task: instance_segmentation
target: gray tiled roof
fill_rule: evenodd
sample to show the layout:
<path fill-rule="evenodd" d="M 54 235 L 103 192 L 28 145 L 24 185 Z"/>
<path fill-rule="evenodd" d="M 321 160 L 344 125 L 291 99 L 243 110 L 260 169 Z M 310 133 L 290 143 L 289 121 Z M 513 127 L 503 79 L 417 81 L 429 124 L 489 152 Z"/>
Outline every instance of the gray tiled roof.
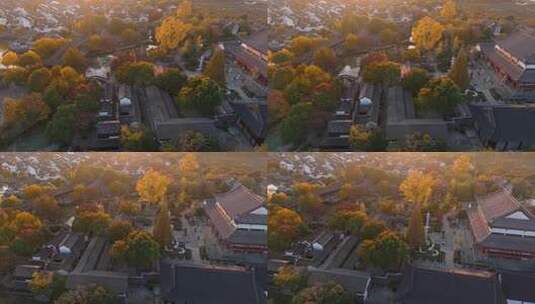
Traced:
<path fill-rule="evenodd" d="M 535 253 L 535 238 L 531 237 L 526 237 L 514 236 L 495 234 L 491 234 L 481 242 L 478 244 L 484 247 L 489 248 L 507 250 L 513 250 L 517 251 Z"/>
<path fill-rule="evenodd" d="M 535 303 L 535 288 L 533 288 L 535 285 L 535 273 L 517 272 L 506 271 L 500 273 L 502 283 L 502 287 L 505 295 L 507 299 L 511 300 Z"/>
<path fill-rule="evenodd" d="M 235 244 L 249 245 L 266 246 L 267 244 L 267 235 L 266 231 L 246 230 L 235 230 L 228 239 L 231 242 Z"/>
<path fill-rule="evenodd" d="M 265 200 L 260 196 L 254 193 L 246 187 L 240 184 L 229 191 L 224 193 L 215 194 L 214 196 L 216 201 L 223 207 L 228 215 L 233 219 L 240 215 L 250 212 L 264 205 Z"/>
<path fill-rule="evenodd" d="M 535 146 L 535 107 L 530 105 L 489 105 L 473 104 L 469 106 L 480 137 L 483 142 L 491 141 L 498 143 L 503 141 L 508 142 L 515 142 L 522 143 L 523 147 Z"/>
<path fill-rule="evenodd" d="M 398 292 L 398 301 L 395 303 L 406 304 L 470 304 L 478 303 L 493 304 L 505 304 L 505 299 L 502 292 L 495 274 L 479 272 L 450 272 L 424 269 L 412 267 L 408 267 L 404 273 L 403 280 Z"/>
<path fill-rule="evenodd" d="M 235 112 L 239 118 L 250 131 L 254 137 L 261 140 L 265 139 L 267 131 L 267 125 L 268 115 L 267 104 L 264 103 L 251 105 L 244 103 L 236 103 L 232 102 L 230 104 L 232 108 Z"/>
<path fill-rule="evenodd" d="M 519 59 L 528 63 L 528 62 L 535 63 L 535 36 L 529 34 L 521 31 L 519 31 L 510 35 L 506 38 L 497 42 L 498 45 Z"/>
<path fill-rule="evenodd" d="M 162 269 L 160 281 L 163 287 L 163 294 L 165 299 L 175 304 L 188 304 L 192 303 L 213 304 L 255 304 L 262 303 L 261 296 L 262 292 L 258 290 L 254 276 L 254 272 L 243 268 L 233 267 L 224 267 L 182 264 L 171 265 L 166 263 L 162 263 L 160 268 Z"/>

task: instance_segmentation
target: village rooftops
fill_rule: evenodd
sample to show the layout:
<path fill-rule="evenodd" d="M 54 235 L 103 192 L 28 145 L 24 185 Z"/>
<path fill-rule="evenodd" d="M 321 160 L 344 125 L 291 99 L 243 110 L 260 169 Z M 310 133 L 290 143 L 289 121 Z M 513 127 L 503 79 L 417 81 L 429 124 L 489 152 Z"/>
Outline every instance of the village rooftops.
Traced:
<path fill-rule="evenodd" d="M 255 279 L 254 270 L 250 270 L 242 267 L 216 266 L 185 264 L 173 264 L 162 262 L 160 268 L 160 282 L 162 289 L 163 296 L 167 303 L 180 304 L 200 303 L 205 304 L 255 304 L 264 303 L 263 298 L 263 291 L 258 287 Z"/>

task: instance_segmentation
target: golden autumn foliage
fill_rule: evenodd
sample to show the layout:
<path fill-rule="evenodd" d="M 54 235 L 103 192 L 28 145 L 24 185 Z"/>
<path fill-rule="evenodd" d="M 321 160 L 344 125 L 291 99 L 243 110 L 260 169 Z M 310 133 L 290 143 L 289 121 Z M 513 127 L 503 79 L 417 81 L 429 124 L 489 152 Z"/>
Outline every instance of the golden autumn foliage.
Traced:
<path fill-rule="evenodd" d="M 187 38 L 189 33 L 193 28 L 193 24 L 186 23 L 181 20 L 176 16 L 170 16 L 165 19 L 162 23 L 156 30 L 155 37 L 161 48 L 168 50 L 172 50 L 177 48 Z"/>
<path fill-rule="evenodd" d="M 18 99 L 10 98 L 5 98 L 4 111 L 4 121 L 6 125 L 13 126 L 19 126 L 26 127 L 46 119 L 50 115 L 50 110 L 46 103 L 43 100 L 40 94 L 34 93 Z"/>
<path fill-rule="evenodd" d="M 436 184 L 436 180 L 431 174 L 416 170 L 411 170 L 405 180 L 401 183 L 400 187 L 400 191 L 405 199 L 410 202 L 421 206 L 427 203 L 431 197 L 433 191 Z"/>
<path fill-rule="evenodd" d="M 268 232 L 271 238 L 276 240 L 291 241 L 295 239 L 298 235 L 299 227 L 303 222 L 303 221 L 300 215 L 294 211 L 290 209 L 278 207 L 270 211 L 270 215 L 268 219 Z"/>
<path fill-rule="evenodd" d="M 32 278 L 30 281 L 29 285 L 32 292 L 36 293 L 40 293 L 44 291 L 49 287 L 52 282 L 53 278 L 53 272 L 47 272 L 43 271 L 41 272 L 36 272 L 32 274 Z"/>
<path fill-rule="evenodd" d="M 452 168 L 452 172 L 454 176 L 459 176 L 468 174 L 469 172 L 473 170 L 472 158 L 470 156 L 466 155 L 460 155 L 454 162 Z"/>
<path fill-rule="evenodd" d="M 446 0 L 443 5 L 441 12 L 441 16 L 444 18 L 449 19 L 455 18 L 457 15 L 457 4 L 452 0 Z"/>
<path fill-rule="evenodd" d="M 1 61 L 3 65 L 10 66 L 18 64 L 18 60 L 19 60 L 18 56 L 15 52 L 9 51 L 3 55 L 2 60 L 3 61 Z"/>
<path fill-rule="evenodd" d="M 197 154 L 189 153 L 180 159 L 179 164 L 179 170 L 182 176 L 188 177 L 189 178 L 194 176 L 198 174 L 200 168 L 198 160 L 198 159 L 196 155 Z"/>
<path fill-rule="evenodd" d="M 170 178 L 158 172 L 151 169 L 137 182 L 136 189 L 141 199 L 150 203 L 154 204 L 162 201 L 166 194 L 167 189 L 171 182 Z"/>
<path fill-rule="evenodd" d="M 430 50 L 434 48 L 442 38 L 445 28 L 444 26 L 430 17 L 426 16 L 419 20 L 413 28 L 412 31 L 412 35 L 413 41 L 418 49 L 425 50 Z"/>

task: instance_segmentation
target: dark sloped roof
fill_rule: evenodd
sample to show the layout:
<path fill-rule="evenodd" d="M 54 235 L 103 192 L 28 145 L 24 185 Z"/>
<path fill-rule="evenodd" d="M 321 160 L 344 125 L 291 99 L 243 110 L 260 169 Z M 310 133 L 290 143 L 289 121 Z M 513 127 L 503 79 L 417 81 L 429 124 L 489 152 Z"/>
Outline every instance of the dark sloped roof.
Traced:
<path fill-rule="evenodd" d="M 535 303 L 535 273 L 518 272 L 514 272 L 508 271 L 500 273 L 502 286 L 503 291 L 507 299 L 512 300 L 519 301 L 528 302 Z"/>
<path fill-rule="evenodd" d="M 484 141 L 492 141 L 496 143 L 503 141 L 510 142 L 522 142 L 524 147 L 535 145 L 535 107 L 531 105 L 487 105 L 473 104 L 469 106 L 480 137 Z"/>
<path fill-rule="evenodd" d="M 535 83 L 535 69 L 526 69 L 519 80 L 520 83 L 523 84 L 531 84 Z"/>
<path fill-rule="evenodd" d="M 476 200 L 479 205 L 480 206 L 485 217 L 488 222 L 493 222 L 497 218 L 501 217 L 517 210 L 521 207 L 518 202 L 509 191 L 502 190 L 480 197 L 476 197 Z"/>
<path fill-rule="evenodd" d="M 266 231 L 246 230 L 235 230 L 229 237 L 229 241 L 235 244 L 266 246 L 267 244 L 267 235 Z"/>
<path fill-rule="evenodd" d="M 220 237 L 224 238 L 228 238 L 232 233 L 236 229 L 231 223 L 225 216 L 224 211 L 219 208 L 215 200 L 207 200 L 204 205 L 204 209 L 210 221 L 217 231 Z"/>
<path fill-rule="evenodd" d="M 224 267 L 200 265 L 181 264 L 171 265 L 162 263 L 161 267 L 162 269 L 171 267 L 172 271 L 166 270 L 161 273 L 161 283 L 170 290 L 164 290 L 164 298 L 176 304 L 254 304 L 261 303 L 260 294 L 254 276 L 254 272 L 238 267 Z"/>
<path fill-rule="evenodd" d="M 411 266 L 406 269 L 404 273 L 403 280 L 397 294 L 398 299 L 397 303 L 404 304 L 469 304 L 479 303 L 492 304 L 505 304 L 505 300 L 497 279 L 495 274 L 484 272 L 463 272 L 459 271 L 453 272 L 449 272 L 416 268 Z"/>
<path fill-rule="evenodd" d="M 516 229 L 524 230 L 535 231 L 535 219 L 531 218 L 527 220 L 521 220 L 504 217 L 500 217 L 502 218 L 498 218 L 493 222 L 492 226 L 497 228 Z"/>
<path fill-rule="evenodd" d="M 479 244 L 484 247 L 489 248 L 507 250 L 513 250 L 517 251 L 535 253 L 535 238 L 529 237 L 511 236 L 507 235 L 495 234 L 491 234 L 481 242 Z"/>
<path fill-rule="evenodd" d="M 332 281 L 339 284 L 343 287 L 345 291 L 352 293 L 365 293 L 370 277 L 369 273 L 343 269 L 338 268 L 326 270 L 322 269 L 314 268 L 309 268 L 309 276 L 308 280 L 309 284 L 323 284 L 327 282 Z"/>
<path fill-rule="evenodd" d="M 242 42 L 253 48 L 258 51 L 264 54 L 267 54 L 268 50 L 268 38 L 269 30 L 267 29 L 263 29 L 265 30 L 258 31 L 243 39 L 242 38 Z"/>
<path fill-rule="evenodd" d="M 497 66 L 511 78 L 512 80 L 517 81 L 522 77 L 524 70 L 518 65 L 510 61 L 496 50 L 495 47 L 496 45 L 493 43 L 480 43 L 481 50 L 485 55 L 493 64 Z"/>
<path fill-rule="evenodd" d="M 267 121 L 268 115 L 267 108 L 267 104 L 263 103 L 255 104 L 253 105 L 245 103 L 234 103 L 230 103 L 232 108 L 240 119 L 248 129 L 252 132 L 254 137 L 261 140 L 265 139 L 267 134 Z"/>
<path fill-rule="evenodd" d="M 535 62 L 535 36 L 529 34 L 525 32 L 519 31 L 510 35 L 506 38 L 497 42 L 498 45 L 517 58 L 527 63 L 530 62 Z"/>
<path fill-rule="evenodd" d="M 252 192 L 248 188 L 241 184 L 239 184 L 229 191 L 224 193 L 215 194 L 215 199 L 222 207 L 228 215 L 233 219 L 240 215 L 248 213 L 260 207 L 264 204 L 264 198 Z"/>
<path fill-rule="evenodd" d="M 183 132 L 190 131 L 194 131 L 209 135 L 214 133 L 216 129 L 214 120 L 209 118 L 197 117 L 193 118 L 175 118 L 171 119 L 161 122 L 156 122 L 156 134 L 159 140 L 176 140 Z"/>
<path fill-rule="evenodd" d="M 502 190 L 483 197 L 477 197 L 475 202 L 467 210 L 467 214 L 469 219 L 472 232 L 476 241 L 480 246 L 497 249 L 535 252 L 535 238 L 524 238 L 517 236 L 494 234 L 490 232 L 490 227 L 497 228 L 528 230 L 535 231 L 535 219 L 533 219 L 531 213 L 521 206 L 511 193 L 505 190 Z M 517 211 L 523 211 L 530 219 L 524 220 L 509 218 L 507 216 Z"/>
<path fill-rule="evenodd" d="M 225 50 L 238 61 L 242 64 L 246 65 L 250 69 L 258 71 L 261 76 L 267 79 L 267 63 L 262 59 L 248 51 L 244 48 L 240 46 L 233 43 L 226 43 L 225 46 Z"/>
<path fill-rule="evenodd" d="M 235 222 L 241 224 L 267 224 L 267 217 L 266 215 L 249 213 L 240 216 L 235 219 Z"/>
<path fill-rule="evenodd" d="M 467 213 L 469 220 L 472 232 L 476 242 L 480 242 L 484 240 L 490 233 L 490 228 L 485 218 L 481 209 L 478 205 L 474 205 L 467 209 Z"/>

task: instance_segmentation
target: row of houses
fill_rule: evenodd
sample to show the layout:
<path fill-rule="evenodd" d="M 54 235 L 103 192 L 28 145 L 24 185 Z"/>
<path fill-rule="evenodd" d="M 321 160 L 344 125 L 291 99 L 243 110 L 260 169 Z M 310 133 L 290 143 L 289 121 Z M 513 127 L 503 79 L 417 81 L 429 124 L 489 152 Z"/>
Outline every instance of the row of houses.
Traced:
<path fill-rule="evenodd" d="M 360 77 L 360 67 L 353 68 L 347 66 L 339 73 L 338 78 L 343 82 L 343 93 L 341 97 L 336 110 L 328 121 L 326 135 L 320 144 L 320 149 L 328 151 L 338 150 L 342 151 L 350 149 L 350 143 L 349 139 L 352 126 L 356 125 L 360 125 L 368 129 L 373 129 L 377 127 L 379 118 L 381 91 L 379 86 L 359 81 Z"/>

